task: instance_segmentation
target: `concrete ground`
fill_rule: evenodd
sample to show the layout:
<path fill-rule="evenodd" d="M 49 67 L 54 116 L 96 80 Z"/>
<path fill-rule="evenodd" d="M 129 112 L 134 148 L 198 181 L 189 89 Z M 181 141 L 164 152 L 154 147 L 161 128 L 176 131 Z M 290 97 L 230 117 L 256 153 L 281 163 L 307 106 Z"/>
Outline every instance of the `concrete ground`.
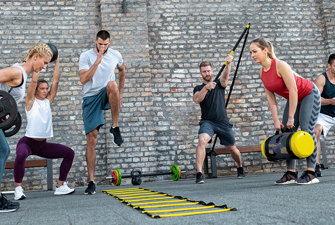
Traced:
<path fill-rule="evenodd" d="M 312 185 L 274 185 L 274 181 L 280 178 L 284 173 L 267 173 L 247 175 L 245 179 L 238 179 L 234 176 L 227 176 L 214 179 L 205 179 L 205 184 L 195 184 L 195 179 L 181 179 L 177 181 L 146 182 L 138 186 L 127 185 L 115 186 L 97 186 L 97 194 L 88 196 L 83 194 L 86 187 L 77 187 L 75 194 L 64 196 L 54 196 L 53 191 L 26 191 L 26 199 L 20 201 L 21 205 L 19 211 L 0 214 L 0 225 L 22 224 L 27 225 L 46 224 L 50 225 L 65 224 L 81 225 L 102 224 L 217 224 L 321 224 L 326 225 L 335 224 L 335 167 L 322 171 L 323 175 L 320 179 L 320 183 Z M 139 187 L 155 191 L 167 193 L 174 196 L 180 196 L 197 201 L 212 202 L 218 205 L 226 205 L 237 209 L 237 211 L 231 211 L 198 215 L 163 218 L 152 218 L 121 202 L 114 197 L 101 192 L 101 190 L 109 190 L 134 188 Z M 13 200 L 14 196 L 9 193 L 8 198 Z M 160 215 L 165 213 L 155 213 Z"/>

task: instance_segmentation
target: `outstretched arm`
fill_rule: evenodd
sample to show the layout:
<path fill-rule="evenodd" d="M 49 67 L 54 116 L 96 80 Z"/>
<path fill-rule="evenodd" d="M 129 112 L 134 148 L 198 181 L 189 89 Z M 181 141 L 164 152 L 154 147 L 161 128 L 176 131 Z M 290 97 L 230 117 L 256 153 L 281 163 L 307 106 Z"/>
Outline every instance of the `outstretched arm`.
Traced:
<path fill-rule="evenodd" d="M 274 93 L 268 90 L 264 87 L 265 89 L 266 94 L 269 106 L 272 116 L 274 123 L 275 128 L 277 131 L 282 129 L 284 126 L 280 121 L 278 117 L 277 106 L 276 98 Z"/>
<path fill-rule="evenodd" d="M 25 97 L 26 109 L 28 111 L 30 111 L 34 103 L 35 99 L 35 93 L 37 85 L 37 83 L 39 78 L 40 72 L 33 72 L 33 74 L 31 82 L 28 88 L 26 98 Z"/>
<path fill-rule="evenodd" d="M 220 78 L 220 82 L 222 87 L 226 87 L 228 84 L 229 75 L 231 71 L 231 63 L 233 59 L 234 58 L 230 55 L 228 55 L 226 59 L 227 63 L 223 71 L 223 73 L 221 77 Z"/>
<path fill-rule="evenodd" d="M 278 131 L 285 127 L 284 126 L 280 121 L 278 117 L 277 106 L 276 98 L 274 93 L 270 91 L 264 86 L 268 103 L 272 116 L 274 123 L 275 129 Z M 260 77 L 262 77 L 262 69 L 260 69 Z"/>
<path fill-rule="evenodd" d="M 297 108 L 298 102 L 298 92 L 296 82 L 291 68 L 288 64 L 283 61 L 279 60 L 276 61 L 277 72 L 282 78 L 285 84 L 285 85 L 289 91 L 289 108 L 288 121 L 286 125 L 288 129 L 292 129 L 294 126 L 294 116 Z"/>
<path fill-rule="evenodd" d="M 59 56 L 58 54 L 58 58 L 54 61 L 55 65 L 53 77 L 52 84 L 49 92 L 46 98 L 49 100 L 50 104 L 51 105 L 56 95 L 58 87 L 60 74 L 59 69 Z"/>

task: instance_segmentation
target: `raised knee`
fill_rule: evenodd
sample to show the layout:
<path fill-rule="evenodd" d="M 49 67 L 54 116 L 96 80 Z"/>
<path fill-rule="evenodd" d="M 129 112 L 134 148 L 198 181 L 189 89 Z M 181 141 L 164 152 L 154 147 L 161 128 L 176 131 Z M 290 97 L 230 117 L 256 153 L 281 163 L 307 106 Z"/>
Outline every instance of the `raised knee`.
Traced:
<path fill-rule="evenodd" d="M 118 85 L 116 81 L 109 81 L 107 85 L 107 91 L 113 91 L 118 90 Z"/>

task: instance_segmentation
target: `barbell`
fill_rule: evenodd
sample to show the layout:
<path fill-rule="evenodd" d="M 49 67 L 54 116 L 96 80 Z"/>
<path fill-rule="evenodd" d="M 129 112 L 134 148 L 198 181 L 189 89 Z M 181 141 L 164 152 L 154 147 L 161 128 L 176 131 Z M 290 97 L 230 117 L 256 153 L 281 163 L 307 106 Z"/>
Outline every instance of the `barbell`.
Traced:
<path fill-rule="evenodd" d="M 3 132 L 6 138 L 14 135 L 20 130 L 22 123 L 21 116 L 19 112 L 18 111 L 16 102 L 12 95 L 8 93 L 5 91 L 0 90 L 0 128 Z"/>
<path fill-rule="evenodd" d="M 110 177 L 106 177 L 106 179 L 111 179 L 113 184 L 117 186 L 119 186 L 121 183 L 122 178 L 132 178 L 132 184 L 135 185 L 140 185 L 142 181 L 141 178 L 143 176 L 152 176 L 167 175 L 171 175 L 172 179 L 175 181 L 179 180 L 180 177 L 182 172 L 186 172 L 180 170 L 179 166 L 175 165 L 172 165 L 171 170 L 167 172 L 155 173 L 146 174 L 142 174 L 142 172 L 137 170 L 133 170 L 130 175 L 126 175 L 122 176 L 120 171 L 119 169 L 115 169 L 112 173 Z"/>
<path fill-rule="evenodd" d="M 17 112 L 17 115 L 13 122 L 7 126 L 3 128 L 2 129 L 5 136 L 6 137 L 10 137 L 14 135 L 20 130 L 22 123 L 21 116 L 19 112 Z"/>
<path fill-rule="evenodd" d="M 9 126 L 9 125 L 13 123 L 17 115 L 17 105 L 15 100 L 12 95 L 5 91 L 0 90 L 0 129 L 2 129 Z"/>

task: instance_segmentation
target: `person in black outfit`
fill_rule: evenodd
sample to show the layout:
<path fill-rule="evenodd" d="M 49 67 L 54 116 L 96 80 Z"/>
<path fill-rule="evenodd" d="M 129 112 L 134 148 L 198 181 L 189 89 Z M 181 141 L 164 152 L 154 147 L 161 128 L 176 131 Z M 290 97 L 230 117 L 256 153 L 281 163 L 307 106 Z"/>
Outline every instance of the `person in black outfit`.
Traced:
<path fill-rule="evenodd" d="M 225 146 L 230 152 L 237 165 L 238 178 L 242 178 L 245 177 L 244 170 L 242 166 L 241 156 L 240 152 L 235 145 L 235 140 L 233 130 L 232 131 L 233 124 L 229 122 L 225 106 L 225 89 L 228 83 L 229 74 L 231 70 L 231 64 L 233 57 L 229 55 L 227 57 L 227 63 L 220 78 L 215 83 L 213 80 L 213 71 L 211 63 L 207 61 L 202 62 L 199 67 L 201 76 L 203 80 L 203 84 L 196 86 L 193 91 L 193 100 L 196 104 L 200 104 L 201 110 L 201 115 L 200 128 L 198 134 L 198 144 L 196 150 L 196 166 L 197 168 L 196 183 L 200 184 L 204 183 L 204 177 L 202 170 L 203 163 L 206 156 L 206 146 L 211 140 L 215 132 L 220 140 L 220 144 Z"/>
<path fill-rule="evenodd" d="M 329 70 L 316 77 L 315 83 L 319 90 L 321 94 L 321 108 L 320 112 L 315 128 L 314 132 L 317 140 L 318 146 L 318 151 L 315 172 L 318 177 L 322 177 L 320 162 L 320 158 L 321 148 L 320 139 L 324 140 L 327 134 L 331 127 L 335 126 L 335 53 L 330 54 L 328 61 L 328 69 Z"/>

